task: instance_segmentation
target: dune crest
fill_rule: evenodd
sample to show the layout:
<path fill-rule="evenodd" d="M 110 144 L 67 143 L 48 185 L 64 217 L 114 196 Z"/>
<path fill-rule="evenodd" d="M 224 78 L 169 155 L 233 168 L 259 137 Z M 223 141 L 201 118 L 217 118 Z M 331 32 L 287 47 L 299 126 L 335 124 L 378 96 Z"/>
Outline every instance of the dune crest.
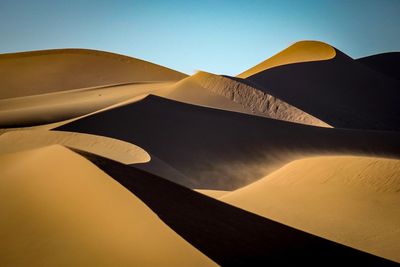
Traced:
<path fill-rule="evenodd" d="M 273 67 L 289 64 L 296 63 L 314 61 L 326 60 L 331 59 L 335 57 L 336 53 L 335 49 L 331 46 L 325 43 L 318 41 L 311 41 L 301 41 L 297 42 L 275 55 L 262 62 L 238 75 L 236 77 L 242 78 L 246 78 L 260 72 Z"/>
<path fill-rule="evenodd" d="M 51 145 L 58 144 L 77 149 L 93 153 L 125 164 L 144 163 L 150 161 L 150 155 L 144 150 L 138 146 L 124 141 L 107 137 L 95 135 L 70 132 L 39 130 L 23 130 L 21 131 L 12 131 L 0 135 L 0 154 L 15 152 L 33 149 Z"/>
<path fill-rule="evenodd" d="M 216 265 L 167 226 L 139 199 L 87 160 L 66 148 L 57 145 L 39 149 L 0 156 L 0 211 L 1 217 L 8 220 L 0 220 L 0 256 L 3 266 L 175 266 L 209 266 Z"/>
<path fill-rule="evenodd" d="M 399 228 L 400 222 L 400 214 L 397 209 L 400 201 L 400 160 L 368 157 L 340 156 L 326 156 L 309 158 L 293 161 L 262 179 L 245 187 L 224 195 L 218 199 L 225 202 L 288 225 L 308 232 L 379 256 L 400 262 Z"/>
<path fill-rule="evenodd" d="M 57 49 L 50 50 L 5 54 L 0 55 L 0 83 L 3 89 L 0 92 L 0 99 L 40 94 L 61 91 L 114 84 L 138 82 L 144 82 L 177 81 L 188 75 L 146 61 L 126 56 L 108 52 L 85 49 Z"/>

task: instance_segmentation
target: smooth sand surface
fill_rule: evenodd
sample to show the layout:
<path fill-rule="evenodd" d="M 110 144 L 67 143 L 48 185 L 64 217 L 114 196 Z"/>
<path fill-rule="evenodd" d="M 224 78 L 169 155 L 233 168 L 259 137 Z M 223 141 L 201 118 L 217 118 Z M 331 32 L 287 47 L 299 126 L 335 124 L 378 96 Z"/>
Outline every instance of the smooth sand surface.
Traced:
<path fill-rule="evenodd" d="M 361 63 L 336 50 L 336 56 L 329 60 L 307 62 L 284 65 L 262 71 L 246 78 L 250 82 L 257 84 L 258 88 L 312 115 L 334 127 L 343 128 L 385 130 L 400 131 L 400 82 Z"/>
<path fill-rule="evenodd" d="M 57 128 L 56 130 L 85 133 L 105 136 L 136 144 L 148 152 L 183 174 L 187 179 L 174 181 L 191 188 L 201 189 L 230 190 L 239 188 L 265 176 L 277 168 L 293 160 L 312 155 L 341 154 L 376 155 L 396 157 L 400 157 L 400 134 L 392 132 L 360 131 L 317 127 L 286 122 L 234 112 L 220 110 L 191 105 L 151 95 L 134 103 L 91 115 L 74 121 Z"/>
<path fill-rule="evenodd" d="M 357 59 L 356 61 L 365 65 L 373 69 L 390 77 L 395 79 L 400 80 L 400 52 L 387 52 L 389 53 L 385 53 L 373 55 Z"/>
<path fill-rule="evenodd" d="M 278 66 L 295 63 L 314 61 L 318 61 L 331 59 L 335 57 L 336 53 L 335 49 L 331 46 L 325 43 L 318 41 L 299 41 L 290 46 L 277 54 L 236 76 L 242 78 L 246 78 L 262 71 Z"/>
<path fill-rule="evenodd" d="M 126 84 L 102 87 L 88 88 L 50 93 L 46 94 L 5 99 L 0 99 L 0 127 L 16 127 L 46 124 L 64 120 L 88 114 L 99 110 L 128 100 L 141 95 L 145 95 L 162 89 L 172 83 L 170 82 L 164 82 L 162 83 L 146 83 Z"/>
<path fill-rule="evenodd" d="M 288 225 L 343 244 L 396 261 L 400 263 L 400 215 L 399 211 L 400 195 L 400 160 L 366 157 L 342 156 L 338 157 L 320 157 L 308 158 L 291 162 L 268 176 L 252 184 L 222 196 L 219 199 L 225 202 Z"/>
<path fill-rule="evenodd" d="M 94 165 L 80 156 L 62 146 L 50 146 L 44 148 L 17 153 L 0 155 L 0 212 L 2 220 L 0 220 L 0 257 L 2 266 L 207 266 L 215 264 L 189 244 L 166 225 L 139 199 Z"/>
<path fill-rule="evenodd" d="M 217 190 L 213 190 L 199 189 L 194 190 L 200 193 L 213 198 L 218 199 L 223 196 L 231 192 L 232 191 Z"/>
<path fill-rule="evenodd" d="M 150 161 L 151 159 L 150 155 L 144 150 L 134 144 L 115 139 L 102 136 L 70 132 L 41 130 L 23 130 L 19 131 L 12 131 L 0 135 L 0 154 L 22 151 L 57 144 L 93 153 L 125 164 L 144 163 Z"/>
<path fill-rule="evenodd" d="M 311 266 L 340 266 L 351 261 L 363 266 L 390 266 L 395 264 L 374 256 L 306 233 L 265 218 L 261 217 L 208 197 L 159 177 L 144 171 L 102 158 L 92 154 L 82 153 L 86 157 L 145 203 L 168 225 L 177 233 L 217 263 L 223 266 Z"/>
<path fill-rule="evenodd" d="M 26 52 L 0 55 L 0 83 L 3 88 L 0 93 L 0 99 L 18 97 L 60 91 L 90 87 L 122 83 L 157 81 L 176 81 L 188 76 L 182 73 L 148 62 L 142 60 L 108 52 L 84 49 L 58 49 L 54 50 L 50 50 Z"/>

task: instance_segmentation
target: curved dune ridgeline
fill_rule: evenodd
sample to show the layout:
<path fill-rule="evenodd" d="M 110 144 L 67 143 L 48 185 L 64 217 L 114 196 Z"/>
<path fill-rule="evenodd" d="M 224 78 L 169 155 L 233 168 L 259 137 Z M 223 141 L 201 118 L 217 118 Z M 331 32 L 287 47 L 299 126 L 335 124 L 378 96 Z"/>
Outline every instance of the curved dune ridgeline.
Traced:
<path fill-rule="evenodd" d="M 253 75 L 268 69 L 279 66 L 288 64 L 313 61 L 318 61 L 331 59 L 335 57 L 336 53 L 335 49 L 331 46 L 325 43 L 318 41 L 310 41 L 300 41 L 295 43 L 277 54 L 236 76 L 240 78 L 246 78 Z"/>
<path fill-rule="evenodd" d="M 171 81 L 176 81 L 188 76 L 184 74 L 146 61 L 117 54 L 101 51 L 85 49 L 57 49 L 55 50 L 49 50 L 26 52 L 0 55 L 0 82 L 2 89 L 0 92 L 0 99 L 17 97 L 55 92 L 60 91 L 115 84 L 138 82 Z"/>
<path fill-rule="evenodd" d="M 328 265 L 337 266 L 349 262 L 356 262 L 361 265 L 378 266 L 394 266 L 395 263 L 330 241 L 295 229 L 226 204 L 146 172 L 93 155 L 82 153 L 86 157 L 145 203 L 169 226 L 177 233 L 194 246 L 217 263 L 223 266 L 256 266 Z"/>
<path fill-rule="evenodd" d="M 72 122 L 57 128 L 56 130 L 80 132 L 106 136 L 136 144 L 183 174 L 190 179 L 173 181 L 192 188 L 205 189 L 232 190 L 250 183 L 265 176 L 272 171 L 292 160 L 311 155 L 332 154 L 352 154 L 377 155 L 395 157 L 400 157 L 400 134 L 392 132 L 361 131 L 315 127 L 285 122 L 233 112 L 218 110 L 186 104 L 151 95 L 135 103 L 98 113 Z"/>
<path fill-rule="evenodd" d="M 372 69 L 365 65 L 356 61 L 337 50 L 335 57 L 329 60 L 300 63 L 285 65 L 265 70 L 248 77 L 246 79 L 256 84 L 266 92 L 312 115 L 334 127 L 348 128 L 388 130 L 400 130 L 400 82 Z"/>
<path fill-rule="evenodd" d="M 385 53 L 374 55 L 369 56 L 357 59 L 356 60 L 356 61 L 365 65 L 373 69 L 390 77 L 395 79 L 400 80 L 400 52 L 387 52 L 389 53 Z"/>
<path fill-rule="evenodd" d="M 400 200 L 400 160 L 368 157 L 340 156 L 326 156 L 324 157 L 314 157 L 293 161 L 262 179 L 238 190 L 224 194 L 219 199 L 225 202 L 296 228 L 364 251 L 400 262 L 399 252 L 400 248 L 400 232 L 398 231 L 400 223 L 400 215 L 398 211 L 398 204 Z"/>
<path fill-rule="evenodd" d="M 68 149 L 57 145 L 23 152 L 0 155 L 0 237 L 0 257 L 2 266 L 183 266 L 214 266 L 213 262 L 178 235 L 159 219 L 155 213 L 139 199 L 90 162 Z"/>

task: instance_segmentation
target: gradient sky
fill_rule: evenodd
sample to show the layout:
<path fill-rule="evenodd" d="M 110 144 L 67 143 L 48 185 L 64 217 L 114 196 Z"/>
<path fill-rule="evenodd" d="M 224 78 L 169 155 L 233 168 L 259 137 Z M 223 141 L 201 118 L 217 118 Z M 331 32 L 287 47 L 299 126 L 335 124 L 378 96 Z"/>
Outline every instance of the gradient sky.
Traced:
<path fill-rule="evenodd" d="M 115 52 L 143 59 L 190 74 L 198 69 L 221 74 L 235 75 L 278 52 L 294 42 L 307 39 L 321 40 L 330 44 L 355 58 L 388 51 L 400 51 L 400 0 L 371 0 L 347 1 L 343 0 L 287 1 L 280 0 L 274 1 L 181 1 L 167 0 L 163 1 L 95 0 L 70 0 L 66 1 L 50 0 L 0 0 L 0 53 L 70 47 L 89 48 Z"/>

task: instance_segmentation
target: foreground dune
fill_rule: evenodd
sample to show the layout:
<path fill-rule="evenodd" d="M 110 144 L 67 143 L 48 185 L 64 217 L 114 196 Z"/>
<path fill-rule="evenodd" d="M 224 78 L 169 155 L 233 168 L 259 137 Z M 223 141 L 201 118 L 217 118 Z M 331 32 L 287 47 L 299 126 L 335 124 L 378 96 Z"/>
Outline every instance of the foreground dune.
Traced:
<path fill-rule="evenodd" d="M 310 158 L 294 161 L 264 178 L 250 185 L 224 195 L 219 199 L 225 202 L 288 225 L 349 246 L 400 262 L 400 233 L 399 229 L 400 221 L 400 214 L 397 207 L 400 202 L 400 160 L 379 158 L 341 156 L 343 157 L 322 157 Z"/>
<path fill-rule="evenodd" d="M 400 130 L 400 81 L 394 79 L 359 62 L 336 50 L 336 56 L 329 60 L 306 62 L 279 66 L 256 73 L 246 78 L 247 81 L 257 84 L 258 88 L 304 111 L 334 127 L 349 128 L 387 130 Z"/>
<path fill-rule="evenodd" d="M 112 53 L 100 51 L 84 49 L 59 49 L 55 50 L 49 50 L 7 54 L 0 55 L 0 83 L 3 89 L 0 93 L 0 99 L 40 94 L 59 91 L 123 83 L 158 81 L 177 81 L 187 76 L 185 74 L 148 62 L 134 58 Z"/>
<path fill-rule="evenodd" d="M 150 155 L 145 151 L 139 147 L 133 144 L 119 140 L 102 136 L 70 132 L 41 130 L 22 130 L 20 131 L 12 131 L 0 135 L 0 154 L 15 152 L 33 149 L 51 145 L 58 144 L 77 149 L 93 153 L 126 164 L 142 163 L 150 161 Z"/>
<path fill-rule="evenodd" d="M 289 64 L 302 62 L 315 61 L 326 60 L 331 59 L 335 57 L 336 53 L 335 49 L 329 45 L 325 43 L 317 41 L 300 41 L 290 46 L 279 53 L 236 76 L 242 78 L 246 78 L 260 72 L 273 67 Z"/>
<path fill-rule="evenodd" d="M 136 144 L 184 175 L 187 179 L 174 181 L 191 188 L 202 189 L 230 190 L 238 188 L 265 176 L 277 168 L 291 161 L 305 156 L 327 154 L 353 154 L 378 155 L 396 157 L 400 157 L 400 137 L 399 133 L 348 130 L 316 127 L 286 122 L 238 113 L 190 105 L 151 95 L 134 103 L 91 115 L 66 124 L 55 129 L 65 131 L 86 133 L 105 136 Z"/>
<path fill-rule="evenodd" d="M 361 265 L 380 266 L 390 266 L 394 263 L 382 259 L 292 228 L 223 203 L 214 199 L 207 197 L 162 178 L 137 169 L 92 154 L 84 153 L 82 154 L 90 160 L 143 201 L 167 224 L 177 233 L 217 263 L 223 266 L 279 266 L 310 265 L 317 266 L 324 265 L 339 266 L 351 261 Z"/>
<path fill-rule="evenodd" d="M 0 156 L 0 209 L 1 217 L 8 220 L 0 220 L 0 257 L 2 266 L 207 266 L 215 264 L 181 238 L 166 225 L 144 204 L 136 197 L 91 163 L 69 150 L 60 146 L 51 146 L 44 148 Z"/>

